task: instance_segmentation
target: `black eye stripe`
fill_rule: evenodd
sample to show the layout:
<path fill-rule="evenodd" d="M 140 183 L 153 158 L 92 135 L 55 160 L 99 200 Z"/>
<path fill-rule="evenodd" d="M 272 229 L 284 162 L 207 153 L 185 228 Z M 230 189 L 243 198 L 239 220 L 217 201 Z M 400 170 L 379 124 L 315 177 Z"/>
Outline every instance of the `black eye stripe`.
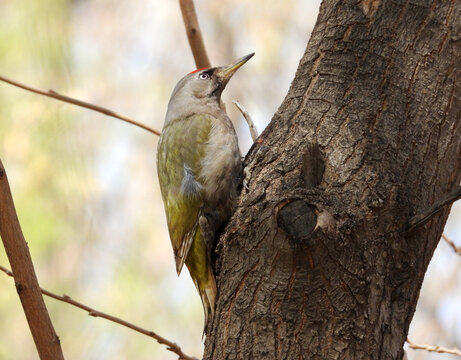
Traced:
<path fill-rule="evenodd" d="M 216 67 L 212 67 L 214 68 L 210 68 L 205 71 L 204 71 L 200 74 L 207 74 L 211 79 L 212 74 L 216 71 Z"/>

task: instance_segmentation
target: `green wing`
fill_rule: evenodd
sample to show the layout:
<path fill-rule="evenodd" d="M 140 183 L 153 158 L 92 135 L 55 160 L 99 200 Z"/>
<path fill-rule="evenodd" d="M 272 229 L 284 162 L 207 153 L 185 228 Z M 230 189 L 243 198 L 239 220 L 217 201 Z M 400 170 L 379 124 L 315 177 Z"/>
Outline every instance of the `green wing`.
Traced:
<path fill-rule="evenodd" d="M 197 228 L 200 210 L 203 203 L 203 191 L 202 186 L 198 181 L 200 173 L 200 164 L 204 154 L 211 128 L 213 118 L 206 114 L 193 115 L 184 119 L 171 120 L 162 130 L 157 153 L 157 170 L 166 214 L 170 237 L 175 255 L 176 269 L 179 274 L 186 259 Z"/>

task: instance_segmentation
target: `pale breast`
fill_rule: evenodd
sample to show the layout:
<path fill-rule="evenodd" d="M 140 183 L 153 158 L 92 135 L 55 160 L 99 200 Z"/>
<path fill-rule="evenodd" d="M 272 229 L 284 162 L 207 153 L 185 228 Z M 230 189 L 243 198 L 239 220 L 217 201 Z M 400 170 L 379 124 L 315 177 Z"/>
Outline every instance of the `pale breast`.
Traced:
<path fill-rule="evenodd" d="M 204 185 L 205 195 L 209 203 L 219 203 L 227 200 L 236 185 L 236 179 L 241 166 L 241 159 L 236 132 L 231 122 L 227 116 L 224 116 L 219 119 L 215 119 L 212 124 L 210 135 L 207 144 L 206 153 L 201 163 L 201 170 L 200 179 Z"/>

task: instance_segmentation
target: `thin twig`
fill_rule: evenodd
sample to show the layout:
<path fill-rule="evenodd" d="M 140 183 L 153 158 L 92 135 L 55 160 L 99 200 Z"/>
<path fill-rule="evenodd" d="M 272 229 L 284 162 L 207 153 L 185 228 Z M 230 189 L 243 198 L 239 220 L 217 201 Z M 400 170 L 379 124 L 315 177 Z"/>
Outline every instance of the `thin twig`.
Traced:
<path fill-rule="evenodd" d="M 458 255 L 461 255 L 461 246 L 458 246 L 450 239 L 444 234 L 442 234 L 442 238 L 449 244 Z"/>
<path fill-rule="evenodd" d="M 257 142 L 256 141 L 258 137 L 258 133 L 256 128 L 253 122 L 251 117 L 244 107 L 236 100 L 232 100 L 232 101 L 236 106 L 242 114 L 246 121 L 249 127 L 250 132 L 253 142 Z"/>
<path fill-rule="evenodd" d="M 8 276 L 13 277 L 13 273 L 8 269 L 2 266 L 0 266 L 0 271 L 1 271 L 7 274 Z"/>
<path fill-rule="evenodd" d="M 42 294 L 55 299 L 72 305 L 88 312 L 90 316 L 103 318 L 131 329 L 154 339 L 161 344 L 166 345 L 167 349 L 179 356 L 179 360 L 197 360 L 197 358 L 186 355 L 177 344 L 168 340 L 152 331 L 144 329 L 117 317 L 101 312 L 81 303 L 74 300 L 70 297 L 66 295 L 60 296 L 40 287 Z M 12 278 L 14 274 L 8 269 L 0 265 L 0 270 Z"/>
<path fill-rule="evenodd" d="M 207 54 L 202 35 L 200 29 L 194 5 L 193 0 L 179 0 L 181 10 L 185 27 L 189 42 L 193 55 L 197 68 L 207 68 L 211 66 L 211 64 Z"/>
<path fill-rule="evenodd" d="M 446 206 L 451 204 L 455 201 L 461 198 L 461 186 L 457 186 L 454 190 L 447 195 L 441 200 L 437 202 L 430 207 L 423 213 L 417 215 L 411 218 L 408 224 L 407 232 L 411 231 L 416 228 L 423 225 Z"/>
<path fill-rule="evenodd" d="M 160 132 L 146 125 L 140 123 L 130 118 L 126 117 L 106 108 L 86 102 L 63 95 L 58 93 L 53 90 L 46 91 L 40 90 L 7 78 L 3 76 L 0 76 L 0 80 L 2 81 L 31 92 L 42 95 L 85 108 L 113 117 L 131 124 L 139 127 L 152 133 L 156 135 L 160 135 Z"/>
<path fill-rule="evenodd" d="M 29 250 L 20 225 L 10 189 L 6 172 L 0 159 L 0 234 L 10 264 L 15 274 L 15 285 L 40 359 L 45 360 L 63 360 L 64 356 L 60 344 L 59 339 L 55 331 L 42 296 Z"/>
<path fill-rule="evenodd" d="M 435 345 L 421 344 L 416 344 L 411 341 L 407 338 L 406 342 L 407 342 L 410 348 L 416 350 L 425 350 L 431 352 L 441 353 L 445 353 L 455 355 L 461 357 L 461 352 L 460 350 L 456 348 L 450 349 Z"/>

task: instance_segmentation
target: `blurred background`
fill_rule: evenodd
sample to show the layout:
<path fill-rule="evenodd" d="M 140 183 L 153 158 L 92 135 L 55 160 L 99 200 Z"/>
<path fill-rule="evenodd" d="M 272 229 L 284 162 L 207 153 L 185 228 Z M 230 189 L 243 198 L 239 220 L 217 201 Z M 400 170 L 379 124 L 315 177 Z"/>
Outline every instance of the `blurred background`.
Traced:
<path fill-rule="evenodd" d="M 0 156 L 7 170 L 21 224 L 33 258 L 41 286 L 59 294 L 66 294 L 94 308 L 120 317 L 177 342 L 187 354 L 201 357 L 203 315 L 199 298 L 186 270 L 177 278 L 156 174 L 155 154 L 158 138 L 139 128 L 88 110 L 36 95 L 0 82 Z M 0 74 L 35 87 L 52 90 L 106 107 L 160 130 L 171 90 L 181 77 L 195 68 L 183 26 L 178 1 L 54 0 L 0 0 Z M 231 0 L 196 0 L 196 6 L 209 55 L 213 65 L 222 65 L 255 50 L 256 56 L 238 72 L 225 91 L 224 100 L 238 132 L 243 155 L 251 145 L 249 130 L 230 100 L 238 99 L 253 117 L 260 133 L 264 129 L 286 94 L 315 22 L 320 1 L 290 0 L 279 2 Z M 94 318 L 69 305 L 45 298 L 47 305 L 67 359 L 177 359 L 151 339 L 102 319 Z M 410 330 L 410 338 L 415 342 L 461 347 L 461 260 L 445 242 L 441 241 L 426 276 L 416 314 Z M 11 278 L 0 273 L 0 360 L 39 359 Z M 461 205 L 459 201 L 454 207 L 445 231 L 447 235 L 461 246 Z M 450 359 L 447 355 L 408 350 L 409 359 Z M 9 266 L 3 247 L 0 248 L 0 265 Z"/>

